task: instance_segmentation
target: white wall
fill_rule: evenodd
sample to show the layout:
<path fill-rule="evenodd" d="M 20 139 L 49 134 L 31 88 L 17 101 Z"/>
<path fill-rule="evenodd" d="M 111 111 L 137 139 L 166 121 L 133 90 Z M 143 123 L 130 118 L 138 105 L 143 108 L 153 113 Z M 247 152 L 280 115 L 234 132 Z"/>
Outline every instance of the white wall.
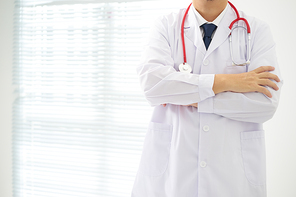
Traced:
<path fill-rule="evenodd" d="M 12 166 L 11 145 L 11 141 L 12 105 L 12 56 L 13 44 L 12 46 L 13 39 L 12 35 L 13 31 L 13 0 L 0 0 L 0 197 L 12 197 Z"/>
<path fill-rule="evenodd" d="M 296 189 L 295 185 L 296 181 L 296 140 L 296 95 L 295 91 L 296 87 L 296 66 L 293 60 L 293 56 L 296 57 L 294 46 L 296 46 L 296 39 L 293 35 L 296 30 L 295 19 L 296 21 L 296 0 L 250 0 L 246 1 L 238 0 L 231 0 L 239 9 L 243 10 L 247 13 L 268 22 L 273 32 L 274 38 L 277 44 L 277 54 L 282 73 L 284 80 L 280 105 L 274 118 L 265 124 L 267 152 L 268 197 L 296 197 Z M 13 101 L 12 88 L 12 31 L 13 25 L 12 21 L 13 9 L 13 0 L 0 0 L 0 197 L 12 197 L 12 184 L 11 139 L 12 99 Z"/>

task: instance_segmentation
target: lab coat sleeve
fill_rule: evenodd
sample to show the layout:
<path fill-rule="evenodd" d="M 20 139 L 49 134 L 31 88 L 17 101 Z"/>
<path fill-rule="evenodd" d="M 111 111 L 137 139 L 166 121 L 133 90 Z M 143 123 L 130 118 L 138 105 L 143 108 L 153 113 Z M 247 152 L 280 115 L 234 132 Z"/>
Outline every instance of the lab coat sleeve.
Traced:
<path fill-rule="evenodd" d="M 150 105 L 154 106 L 168 103 L 178 105 L 186 105 L 199 102 L 215 95 L 212 89 L 214 78 L 214 74 L 210 74 L 200 75 L 188 73 L 182 73 L 175 70 L 169 40 L 169 35 L 167 35 L 173 31 L 168 30 L 167 20 L 165 17 L 158 20 L 155 25 L 151 30 L 147 45 L 146 46 L 142 55 L 140 63 L 137 69 L 137 72 L 139 76 L 141 86 L 144 91 L 144 94 Z"/>
<path fill-rule="evenodd" d="M 279 100 L 281 87 L 282 87 L 282 81 L 276 57 L 275 44 L 272 37 L 271 32 L 269 28 L 266 24 L 262 23 L 258 26 L 255 34 L 252 35 L 254 40 L 252 44 L 251 60 L 251 64 L 249 66 L 249 71 L 253 70 L 261 66 L 271 66 L 275 67 L 275 70 L 271 72 L 278 75 L 281 80 L 279 83 L 275 82 L 278 86 L 280 90 L 276 91 L 271 88 L 267 87 L 272 94 L 272 98 L 269 98 L 263 94 L 258 92 L 242 93 L 226 92 L 220 93 L 210 98 L 198 103 L 198 108 L 199 112 L 208 113 L 214 113 L 234 120 L 247 122 L 262 123 L 272 118 L 277 108 Z"/>

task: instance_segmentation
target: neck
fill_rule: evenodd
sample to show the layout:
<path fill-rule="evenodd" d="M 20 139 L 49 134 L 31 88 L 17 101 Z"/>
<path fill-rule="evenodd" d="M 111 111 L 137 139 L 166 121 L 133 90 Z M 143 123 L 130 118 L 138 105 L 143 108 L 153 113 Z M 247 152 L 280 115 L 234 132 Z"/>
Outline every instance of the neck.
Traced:
<path fill-rule="evenodd" d="M 210 22 L 214 21 L 225 8 L 227 5 L 228 1 L 226 0 L 192 0 L 194 8 L 197 10 L 204 19 Z"/>

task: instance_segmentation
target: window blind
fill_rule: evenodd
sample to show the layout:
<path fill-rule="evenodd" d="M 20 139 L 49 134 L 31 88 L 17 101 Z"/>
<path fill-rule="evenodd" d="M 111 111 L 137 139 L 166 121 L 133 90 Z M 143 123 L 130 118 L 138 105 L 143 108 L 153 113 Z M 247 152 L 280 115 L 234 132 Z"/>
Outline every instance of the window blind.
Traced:
<path fill-rule="evenodd" d="M 14 66 L 13 77 L 16 87 L 16 97 L 13 107 L 13 185 L 14 197 L 120 197 L 129 196 L 139 163 L 144 138 L 151 111 L 142 94 L 135 71 L 149 27 L 156 17 L 181 7 L 180 2 L 165 1 L 101 1 L 15 0 L 14 47 Z"/>

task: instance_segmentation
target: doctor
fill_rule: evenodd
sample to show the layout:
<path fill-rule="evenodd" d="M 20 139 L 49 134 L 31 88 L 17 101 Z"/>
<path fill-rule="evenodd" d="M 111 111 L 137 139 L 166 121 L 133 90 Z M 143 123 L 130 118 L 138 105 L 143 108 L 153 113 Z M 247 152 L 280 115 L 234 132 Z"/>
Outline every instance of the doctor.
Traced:
<path fill-rule="evenodd" d="M 250 57 L 250 64 L 237 66 L 233 64 L 230 48 L 233 47 L 233 58 L 237 61 L 245 61 L 247 52 L 243 52 L 248 46 L 245 41 L 245 32 L 238 29 L 232 32 L 232 45 L 229 45 L 230 23 L 237 18 L 235 11 L 226 0 L 194 0 L 184 21 L 184 37 L 187 61 L 192 69 L 191 73 L 180 72 L 179 65 L 184 62 L 182 42 L 181 25 L 186 9 L 160 18 L 152 30 L 140 64 L 137 70 L 145 96 L 150 104 L 155 107 L 154 111 L 146 136 L 139 168 L 132 193 L 132 197 L 266 197 L 265 154 L 265 134 L 262 123 L 272 118 L 278 105 L 281 85 L 280 74 L 275 53 L 275 45 L 269 27 L 264 22 L 240 12 L 240 17 L 244 17 L 249 23 L 251 28 Z M 234 25 L 246 26 L 242 20 Z M 209 26 L 213 31 L 209 37 L 208 32 Z"/>

